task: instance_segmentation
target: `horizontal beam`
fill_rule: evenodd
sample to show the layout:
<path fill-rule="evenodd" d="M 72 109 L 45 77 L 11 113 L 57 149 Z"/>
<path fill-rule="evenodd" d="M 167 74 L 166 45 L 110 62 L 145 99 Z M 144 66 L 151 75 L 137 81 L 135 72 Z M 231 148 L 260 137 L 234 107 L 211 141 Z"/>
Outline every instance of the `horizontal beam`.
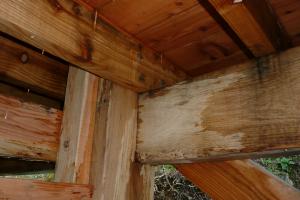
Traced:
<path fill-rule="evenodd" d="M 65 200 L 69 199 L 76 200 L 87 200 L 92 199 L 92 190 L 91 186 L 87 185 L 83 185 L 60 183 L 55 183 L 45 182 L 33 180 L 9 179 L 4 178 L 0 178 L 0 199 L 15 200 L 25 199 L 36 200 Z"/>
<path fill-rule="evenodd" d="M 9 40 L 0 35 L 0 80 L 22 87 L 41 94 L 61 100 L 64 100 L 64 96 L 66 87 L 66 83 L 68 74 L 68 66 L 32 50 Z"/>
<path fill-rule="evenodd" d="M 283 200 L 296 200 L 300 199 L 300 192 L 298 190 L 276 177 L 254 162 L 250 160 L 235 160 L 237 161 L 215 162 L 192 164 L 185 164 L 177 165 L 176 168 L 188 179 L 198 186 L 202 191 L 207 193 L 211 198 L 221 200 L 246 199 Z"/>
<path fill-rule="evenodd" d="M 274 52 L 278 49 L 280 50 L 288 45 L 289 40 L 279 24 L 279 23 L 274 13 L 266 0 L 246 0 L 240 1 L 236 3 L 232 0 L 199 0 L 199 2 L 212 9 L 217 12 L 213 14 L 219 14 L 224 21 L 224 23 L 229 25 L 229 26 L 239 38 L 246 46 L 250 50 L 254 56 L 258 57 L 266 55 Z"/>
<path fill-rule="evenodd" d="M 151 50 L 144 47 L 132 39 L 125 37 L 115 30 L 102 23 L 100 19 L 95 18 L 92 13 L 89 12 L 82 7 L 70 0 L 42 1 L 29 0 L 25 2 L 17 0 L 0 1 L 0 30 L 47 52 L 64 59 L 73 64 L 99 76 L 113 81 L 134 90 L 138 92 L 145 91 L 169 85 L 184 79 L 185 75 L 169 62 Z M 97 26 L 93 25 L 98 22 Z"/>
<path fill-rule="evenodd" d="M 137 154 L 140 161 L 146 163 L 162 163 L 169 162 L 173 163 L 203 160 L 248 158 L 273 154 L 285 154 L 291 151 L 300 151 L 300 48 L 295 48 L 278 55 L 271 56 L 204 75 L 190 81 L 180 83 L 158 91 L 144 94 L 139 96 L 139 118 L 137 146 Z"/>
<path fill-rule="evenodd" d="M 48 108 L 40 105 L 23 102 L 17 99 L 0 94 L 0 156 L 19 157 L 29 159 L 34 159 L 54 161 L 56 160 L 56 156 L 62 116 L 62 111 L 52 108 Z"/>

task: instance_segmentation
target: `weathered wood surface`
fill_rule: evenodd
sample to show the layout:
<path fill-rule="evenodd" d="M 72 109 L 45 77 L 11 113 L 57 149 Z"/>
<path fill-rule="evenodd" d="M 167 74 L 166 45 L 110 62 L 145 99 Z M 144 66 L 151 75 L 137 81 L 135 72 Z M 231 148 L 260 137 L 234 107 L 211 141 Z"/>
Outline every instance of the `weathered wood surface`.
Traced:
<path fill-rule="evenodd" d="M 30 159 L 35 159 L 55 161 L 58 144 L 59 135 L 62 116 L 62 111 L 52 108 L 48 108 L 40 105 L 23 102 L 14 98 L 0 94 L 0 156 L 20 157 Z"/>
<path fill-rule="evenodd" d="M 201 190 L 207 193 L 215 200 L 282 200 L 300 200 L 300 192 L 298 190 L 276 177 L 254 162 L 250 160 L 235 160 L 237 161 L 215 162 L 192 164 L 185 164 L 177 165 L 176 168 L 188 179 L 201 188 Z"/>
<path fill-rule="evenodd" d="M 97 106 L 94 138 L 93 141 L 93 147 L 91 177 L 91 184 L 95 186 L 93 198 L 95 200 L 105 200 L 103 199 L 118 200 L 129 199 L 131 182 L 129 182 L 131 175 L 131 170 L 134 159 L 136 136 L 137 95 L 133 92 L 114 84 L 109 81 L 102 80 L 100 85 Z"/>
<path fill-rule="evenodd" d="M 75 65 L 104 78 L 112 80 L 122 85 L 139 92 L 161 87 L 170 84 L 174 83 L 185 78 L 185 74 L 177 70 L 171 63 L 164 59 L 162 60 L 155 52 L 143 47 L 136 42 L 121 35 L 119 33 L 103 24 L 94 26 L 95 17 L 84 9 L 70 0 L 40 1 L 30 0 L 26 1 L 14 0 L 9 1 L 0 1 L 0 30 L 50 53 L 66 60 Z M 98 19 L 98 22 L 102 20 Z"/>
<path fill-rule="evenodd" d="M 199 160 L 226 159 L 234 159 L 246 158 L 271 154 L 284 154 L 290 151 L 299 151 L 300 145 L 300 62 L 300 48 L 294 48 L 283 53 L 221 70 L 201 76 L 194 80 L 184 82 L 155 92 L 142 94 L 139 99 L 139 117 L 137 147 L 137 155 L 139 160 L 144 163 L 163 162 L 189 162 Z"/>
<path fill-rule="evenodd" d="M 55 180 L 58 182 L 64 182 L 84 184 L 88 184 L 89 182 L 92 151 L 92 142 L 94 129 L 97 95 L 99 82 L 99 78 L 94 75 L 80 69 L 74 67 L 70 67 L 70 72 L 69 72 L 64 111 L 64 115 L 62 125 L 62 132 L 60 138 L 60 145 L 57 159 L 55 175 Z"/>
<path fill-rule="evenodd" d="M 0 200 L 18 200 L 22 199 L 27 200 L 87 200 L 91 199 L 92 193 L 92 187 L 88 185 L 65 184 L 63 183 L 52 183 L 39 181 L 29 180 L 12 179 L 0 178 Z"/>
<path fill-rule="evenodd" d="M 130 191 L 130 195 L 128 199 L 129 200 L 154 200 L 154 184 L 156 167 L 149 165 L 145 164 L 145 165 L 138 163 L 134 163 L 131 172 L 130 183 L 131 183 L 130 187 L 131 187 Z"/>
<path fill-rule="evenodd" d="M 68 66 L 25 47 L 24 47 L 9 40 L 0 35 L 0 80 L 19 86 L 23 87 L 50 97 L 53 97 L 62 100 L 64 100 L 68 70 Z"/>
<path fill-rule="evenodd" d="M 279 22 L 268 4 L 267 0 L 244 0 L 235 4 L 232 0 L 207 0 L 214 8 L 223 18 L 256 57 L 263 56 L 276 51 L 276 49 L 280 49 L 287 41 L 280 41 L 282 40 L 286 40 L 284 32 L 279 24 Z"/>

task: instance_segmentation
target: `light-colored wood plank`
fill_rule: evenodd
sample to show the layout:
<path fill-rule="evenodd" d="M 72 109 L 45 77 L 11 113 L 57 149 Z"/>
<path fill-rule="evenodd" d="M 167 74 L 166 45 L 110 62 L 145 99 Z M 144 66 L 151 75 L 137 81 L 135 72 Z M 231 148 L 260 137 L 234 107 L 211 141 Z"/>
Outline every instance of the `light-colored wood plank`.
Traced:
<path fill-rule="evenodd" d="M 105 199 L 118 200 L 128 199 L 130 185 L 129 181 L 131 176 L 131 169 L 134 159 L 136 136 L 137 95 L 133 92 L 123 88 L 108 81 L 102 80 L 100 89 L 101 93 L 98 97 L 98 106 L 96 116 L 96 124 L 93 143 L 92 168 L 91 173 L 91 184 L 95 186 L 93 198 L 95 200 Z"/>
<path fill-rule="evenodd" d="M 56 161 L 56 152 L 57 152 L 60 127 L 62 116 L 62 111 L 52 108 L 48 108 L 40 105 L 23 102 L 17 99 L 0 94 L 0 156 L 18 157 L 30 159 L 34 159 Z"/>
<path fill-rule="evenodd" d="M 145 165 L 138 163 L 134 163 L 131 172 L 131 181 L 130 179 L 131 187 L 130 194 L 128 200 L 154 200 L 154 187 L 155 173 L 156 167 L 149 165 Z"/>
<path fill-rule="evenodd" d="M 23 87 L 42 94 L 62 100 L 64 100 L 64 97 L 66 85 L 68 70 L 68 66 L 25 47 L 17 44 L 1 36 L 0 37 L 0 80 L 8 82 L 8 83 Z"/>
<path fill-rule="evenodd" d="M 25 2 L 18 0 L 0 1 L 0 30 L 13 36 L 29 43 L 52 54 L 62 58 L 77 66 L 97 75 L 107 79 L 112 80 L 126 87 L 139 92 L 157 88 L 174 83 L 185 78 L 185 74 L 176 69 L 176 67 L 166 60 L 161 61 L 155 52 L 142 46 L 131 38 L 127 38 L 112 28 L 109 28 L 98 19 L 100 26 L 94 26 L 95 17 L 82 7 L 69 0 L 63 1 L 59 0 L 55 1 L 39 1 L 29 0 Z"/>
<path fill-rule="evenodd" d="M 27 200 L 87 200 L 91 199 L 92 193 L 92 187 L 88 185 L 82 185 L 59 183 L 53 183 L 31 180 L 9 179 L 4 178 L 0 178 L 0 200 L 18 200 L 22 199 Z"/>
<path fill-rule="evenodd" d="M 290 151 L 300 151 L 300 145 L 300 70 L 300 48 L 294 48 L 278 55 L 274 55 L 240 65 L 234 66 L 201 76 L 191 81 L 183 82 L 156 92 L 146 93 L 139 97 L 139 117 L 137 147 L 137 154 L 140 161 L 145 163 L 168 162 L 189 162 L 199 160 L 246 158 L 271 154 L 284 154 Z"/>
<path fill-rule="evenodd" d="M 235 160 L 237 161 L 215 162 L 192 164 L 185 164 L 177 165 L 176 168 L 187 178 L 199 187 L 203 191 L 207 193 L 215 200 L 279 200 L 296 200 L 300 199 L 300 192 L 296 189 L 273 175 L 251 160 Z"/>
<path fill-rule="evenodd" d="M 60 145 L 57 159 L 55 175 L 55 180 L 58 182 L 65 182 L 83 184 L 87 184 L 89 183 L 92 146 L 92 143 L 94 128 L 96 105 L 97 95 L 99 82 L 99 78 L 94 75 L 74 67 L 70 67 L 70 72 L 69 72 L 64 111 L 64 115 L 62 125 L 62 132 L 60 138 Z"/>
<path fill-rule="evenodd" d="M 280 28 L 272 12 L 267 4 L 266 0 L 253 1 L 255 0 L 244 0 L 238 3 L 235 3 L 231 0 L 208 0 L 215 9 L 224 19 L 235 32 L 239 37 L 255 56 L 259 57 L 265 55 L 275 52 L 277 47 L 281 45 L 278 44 L 280 33 Z"/>
<path fill-rule="evenodd" d="M 111 200 L 144 200 L 153 199 L 153 183 L 154 179 L 153 168 L 149 166 L 143 166 L 137 163 L 134 163 L 135 157 L 136 128 L 137 118 L 137 94 L 119 86 L 111 83 L 110 81 L 102 80 L 100 86 L 97 106 L 96 120 L 96 124 L 93 142 L 93 154 L 91 176 L 91 183 L 95 188 L 93 199 L 98 200 L 110 199 Z"/>

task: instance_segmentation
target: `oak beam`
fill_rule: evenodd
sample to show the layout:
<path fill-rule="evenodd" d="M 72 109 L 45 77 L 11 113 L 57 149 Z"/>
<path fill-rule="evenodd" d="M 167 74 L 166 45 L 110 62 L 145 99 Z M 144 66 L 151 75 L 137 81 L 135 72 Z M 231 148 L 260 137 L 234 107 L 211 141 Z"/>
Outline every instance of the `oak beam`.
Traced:
<path fill-rule="evenodd" d="M 258 157 L 265 155 L 280 154 L 286 154 L 290 152 L 299 152 L 300 148 L 300 63 L 300 48 L 294 48 L 278 55 L 274 55 L 261 59 L 234 66 L 201 76 L 193 80 L 185 82 L 154 92 L 140 95 L 139 100 L 139 118 L 137 142 L 137 155 L 139 160 L 144 163 L 164 163 L 193 162 L 201 160 L 228 159 L 236 159 Z"/>
<path fill-rule="evenodd" d="M 113 81 L 133 90 L 139 92 L 162 87 L 183 80 L 186 76 L 167 60 L 163 59 L 151 50 L 144 47 L 132 39 L 124 36 L 112 28 L 102 23 L 100 19 L 95 18 L 92 13 L 70 0 L 41 1 L 29 0 L 25 2 L 18 0 L 0 1 L 0 30 L 47 52 L 64 59 L 72 64 L 99 76 Z"/>
<path fill-rule="evenodd" d="M 62 132 L 60 136 L 60 141 L 59 150 L 57 155 L 57 159 L 55 175 L 55 181 L 60 182 L 65 182 L 83 184 L 89 184 L 92 150 L 92 142 L 94 129 L 96 105 L 97 95 L 99 82 L 99 78 L 94 75 L 80 69 L 71 66 L 69 71 L 64 110 L 64 114 L 62 124 Z"/>
<path fill-rule="evenodd" d="M 36 104 L 23 102 L 18 99 L 0 94 L 0 156 L 17 157 L 28 159 L 33 159 L 55 161 L 58 144 L 59 135 L 62 116 L 62 111 L 53 108 L 49 108 Z"/>
<path fill-rule="evenodd" d="M 42 55 L 42 52 L 39 53 L 32 50 L 7 39 L 0 35 L 0 80 L 12 84 L 19 86 L 44 95 L 46 96 L 55 98 L 60 100 L 64 100 L 65 92 L 68 70 L 68 66 L 57 61 L 51 58 Z"/>
<path fill-rule="evenodd" d="M 92 195 L 92 187 L 88 185 L 81 185 L 61 183 L 54 183 L 32 180 L 10 179 L 0 178 L 0 199 L 7 200 L 18 200 L 22 199 L 39 200 L 43 199 L 44 200 L 65 200 L 69 199 L 76 200 L 90 200 Z"/>
<path fill-rule="evenodd" d="M 176 167 L 182 174 L 214 199 L 219 200 L 237 200 L 241 199 L 246 200 L 258 199 L 271 200 L 296 200 L 300 199 L 300 191 L 289 185 L 254 162 L 250 160 L 237 160 L 235 161 L 217 162 L 213 162 L 177 165 Z"/>
<path fill-rule="evenodd" d="M 220 16 L 224 21 L 225 26 L 229 25 L 229 26 L 252 53 L 256 57 L 264 56 L 268 54 L 276 52 L 276 50 L 282 50 L 290 45 L 290 40 L 285 32 L 280 25 L 278 20 L 271 7 L 266 0 L 244 0 L 236 2 L 232 0 L 198 0 L 206 7 L 212 7 L 215 11 L 214 16 L 216 14 Z"/>

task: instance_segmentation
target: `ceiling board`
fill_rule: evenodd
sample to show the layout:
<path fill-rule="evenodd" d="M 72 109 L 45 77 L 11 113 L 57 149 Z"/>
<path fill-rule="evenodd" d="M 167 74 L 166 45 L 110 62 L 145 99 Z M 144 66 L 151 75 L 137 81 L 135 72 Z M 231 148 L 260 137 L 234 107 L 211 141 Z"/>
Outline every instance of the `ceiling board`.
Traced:
<path fill-rule="evenodd" d="M 298 0 L 270 0 L 271 4 L 273 7 L 281 22 L 291 38 L 292 38 L 293 45 L 297 46 L 300 45 L 300 22 L 299 24 L 300 16 L 300 1 Z"/>

